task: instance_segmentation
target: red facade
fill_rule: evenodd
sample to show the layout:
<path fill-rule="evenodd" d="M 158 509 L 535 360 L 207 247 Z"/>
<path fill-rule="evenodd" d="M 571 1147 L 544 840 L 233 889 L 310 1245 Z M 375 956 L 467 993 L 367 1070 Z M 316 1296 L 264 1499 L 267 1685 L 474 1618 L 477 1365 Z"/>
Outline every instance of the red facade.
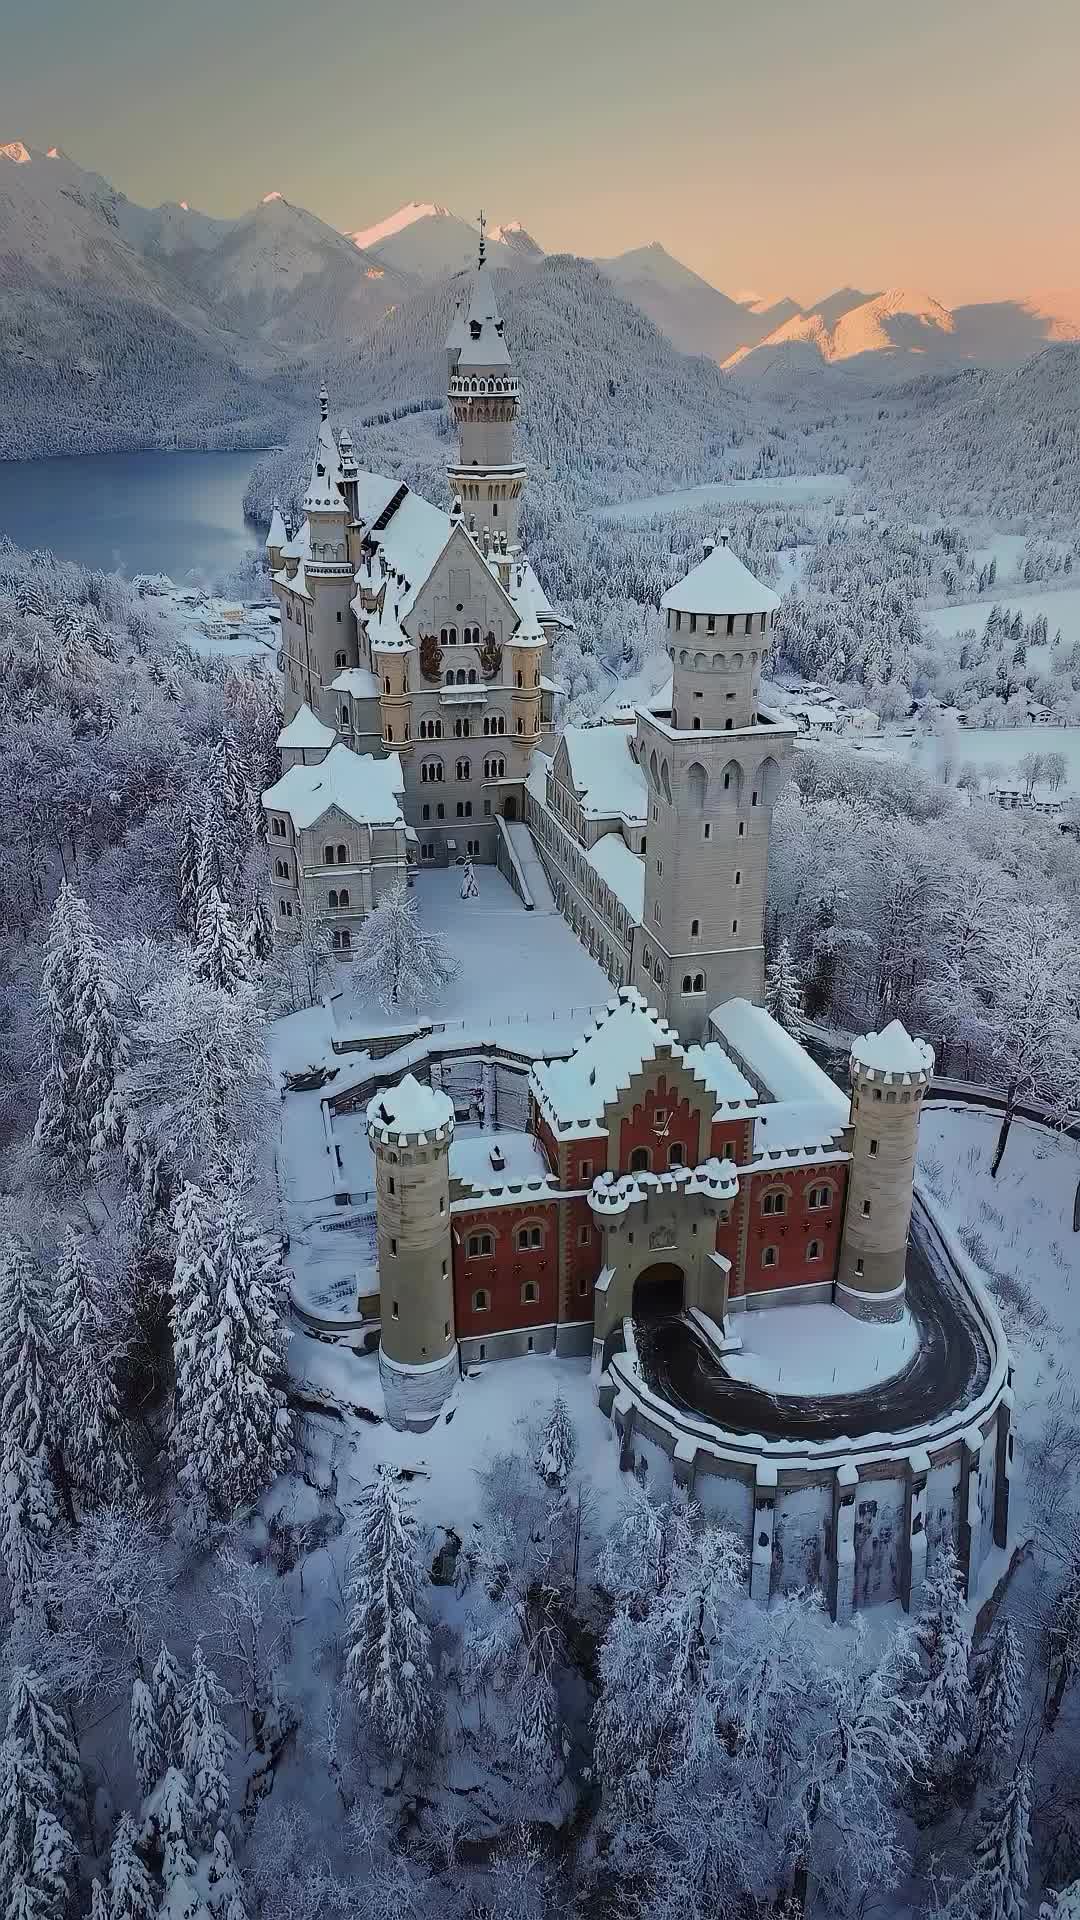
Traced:
<path fill-rule="evenodd" d="M 459 1337 L 476 1336 L 553 1323 L 558 1317 L 558 1252 L 559 1208 L 552 1200 L 518 1206 L 484 1206 L 454 1215 L 453 1261 L 456 1327 Z M 486 1238 L 490 1241 L 491 1253 L 469 1252 L 470 1242 Z M 521 1246 L 523 1234 L 531 1239 L 538 1229 L 541 1244 Z M 477 1296 L 483 1296 L 484 1304 L 476 1304 Z"/>
<path fill-rule="evenodd" d="M 626 1172 L 639 1164 L 659 1174 L 677 1163 L 696 1167 L 700 1158 L 701 1117 L 699 1108 L 675 1090 L 669 1091 L 666 1076 L 661 1072 L 655 1084 L 648 1086 L 621 1124 L 619 1146 L 619 1170 Z M 648 1157 L 635 1161 L 635 1153 Z"/>

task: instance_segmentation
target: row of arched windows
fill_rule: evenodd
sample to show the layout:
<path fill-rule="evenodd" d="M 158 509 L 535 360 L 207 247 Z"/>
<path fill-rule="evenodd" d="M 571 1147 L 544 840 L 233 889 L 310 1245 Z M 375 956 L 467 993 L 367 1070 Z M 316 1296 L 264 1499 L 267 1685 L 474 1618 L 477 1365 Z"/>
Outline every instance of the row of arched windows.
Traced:
<path fill-rule="evenodd" d="M 483 642 L 480 625 L 465 625 L 461 631 L 461 644 L 479 646 Z M 440 628 L 440 645 L 445 646 L 456 646 L 459 640 L 457 625 L 451 624 Z M 475 673 L 471 677 L 475 680 Z"/>
<path fill-rule="evenodd" d="M 478 684 L 478 675 L 475 668 L 460 668 L 456 670 L 448 669 L 445 674 L 443 683 L 447 686 L 473 684 Z"/>
<path fill-rule="evenodd" d="M 539 1283 L 533 1280 L 522 1282 L 520 1290 L 520 1298 L 523 1305 L 537 1304 L 540 1296 Z M 472 1307 L 475 1312 L 483 1312 L 489 1310 L 491 1305 L 490 1289 L 478 1288 L 472 1293 Z M 481 1358 L 484 1350 L 481 1349 Z"/>
<path fill-rule="evenodd" d="M 328 896 L 329 909 L 333 911 L 340 910 L 347 910 L 350 906 L 350 893 L 348 889 L 330 889 Z"/>
<path fill-rule="evenodd" d="M 653 1150 L 646 1146 L 637 1146 L 631 1152 L 629 1162 L 629 1170 L 633 1172 L 654 1170 Z M 685 1165 L 685 1156 L 683 1144 L 677 1141 L 673 1141 L 668 1144 L 664 1161 L 667 1168 L 673 1168 Z"/>
<path fill-rule="evenodd" d="M 519 1252 L 541 1251 L 545 1243 L 545 1228 L 539 1222 L 520 1225 L 515 1231 L 515 1248 Z M 469 1258 L 490 1257 L 494 1251 L 494 1237 L 490 1231 L 484 1230 L 467 1236 L 466 1251 Z"/>
<path fill-rule="evenodd" d="M 323 863 L 327 865 L 338 864 L 348 864 L 349 860 L 348 852 L 344 843 L 328 844 L 324 845 Z"/>

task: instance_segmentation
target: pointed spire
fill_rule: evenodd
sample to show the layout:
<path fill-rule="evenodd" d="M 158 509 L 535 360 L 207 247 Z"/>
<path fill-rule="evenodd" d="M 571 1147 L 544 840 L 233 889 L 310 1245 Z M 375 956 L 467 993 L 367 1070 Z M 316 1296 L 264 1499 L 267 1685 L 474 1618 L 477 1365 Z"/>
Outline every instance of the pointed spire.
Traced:
<path fill-rule="evenodd" d="M 479 245 L 478 266 L 483 267 L 486 257 L 486 216 L 482 208 L 479 215 Z"/>
<path fill-rule="evenodd" d="M 327 421 L 329 416 L 329 400 L 325 384 L 323 384 L 320 389 L 319 397 L 320 417 L 323 422 Z"/>

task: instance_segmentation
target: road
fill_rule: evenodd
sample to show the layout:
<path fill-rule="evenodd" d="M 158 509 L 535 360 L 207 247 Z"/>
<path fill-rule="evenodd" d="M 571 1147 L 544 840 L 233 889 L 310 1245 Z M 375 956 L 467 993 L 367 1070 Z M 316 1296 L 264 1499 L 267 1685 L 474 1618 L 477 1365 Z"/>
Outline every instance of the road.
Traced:
<path fill-rule="evenodd" d="M 990 1354 L 951 1277 L 941 1270 L 940 1255 L 932 1255 L 926 1225 L 915 1215 L 909 1249 L 907 1303 L 920 1331 L 920 1348 L 905 1370 L 890 1380 L 861 1391 L 826 1397 L 784 1397 L 730 1378 L 687 1318 L 670 1318 L 635 1327 L 642 1370 L 649 1386 L 671 1405 L 708 1420 L 729 1431 L 797 1441 L 825 1441 L 842 1437 L 856 1438 L 882 1431 L 896 1433 L 940 1416 L 974 1396 L 989 1376 Z"/>

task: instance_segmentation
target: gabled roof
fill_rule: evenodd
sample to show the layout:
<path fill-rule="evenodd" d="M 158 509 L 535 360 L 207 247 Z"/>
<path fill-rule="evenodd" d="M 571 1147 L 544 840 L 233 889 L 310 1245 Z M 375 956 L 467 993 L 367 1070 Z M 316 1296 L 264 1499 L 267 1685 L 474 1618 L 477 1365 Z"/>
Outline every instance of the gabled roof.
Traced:
<path fill-rule="evenodd" d="M 647 811 L 647 787 L 644 773 L 631 753 L 632 733 L 625 727 L 612 724 L 589 727 L 566 727 L 560 745 L 565 748 L 572 782 L 579 793 L 583 813 L 595 818 L 622 818 L 635 823 L 644 823 Z"/>
<path fill-rule="evenodd" d="M 453 545 L 464 546 L 468 559 L 482 567 L 486 564 L 473 537 L 460 519 L 450 518 L 447 522 L 447 536 L 442 546 L 435 555 L 427 573 L 412 592 L 406 597 L 407 603 L 398 601 L 398 619 L 404 621 Z M 491 573 L 491 585 L 496 594 L 504 601 L 508 618 L 512 620 L 517 617 L 517 610 L 512 599 L 502 586 L 496 575 Z M 542 631 L 538 638 L 543 641 Z M 516 635 L 511 635 L 512 642 Z"/>
<path fill-rule="evenodd" d="M 367 667 L 355 666 L 341 670 L 331 684 L 332 690 L 344 692 L 354 699 L 370 699 L 379 697 L 380 689 L 377 677 Z"/>
<path fill-rule="evenodd" d="M 780 606 L 779 596 L 756 579 L 731 550 L 725 534 L 697 566 L 665 593 L 660 603 L 661 611 L 674 610 L 693 614 L 736 615 L 771 612 Z"/>
<path fill-rule="evenodd" d="M 563 1138 L 577 1134 L 588 1138 L 602 1131 L 605 1108 L 647 1063 L 659 1057 L 681 1063 L 687 1057 L 675 1031 L 635 988 L 623 987 L 597 1021 L 595 1030 L 587 1035 L 568 1059 L 535 1065 L 529 1083 L 540 1106 Z"/>
<path fill-rule="evenodd" d="M 510 644 L 526 646 L 542 646 L 546 639 L 540 622 L 535 577 L 531 568 L 521 565 L 514 566 L 511 570 L 510 599 L 520 622 L 510 638 Z"/>
<path fill-rule="evenodd" d="M 773 1101 L 813 1105 L 831 1111 L 840 1127 L 847 1122 L 850 1101 L 798 1042 L 764 1008 L 738 996 L 714 1008 L 709 1023 L 751 1076 L 758 1080 Z"/>
<path fill-rule="evenodd" d="M 331 750 L 336 740 L 336 732 L 319 719 L 308 704 L 303 703 L 286 727 L 282 729 L 277 738 L 278 749 Z"/>
<path fill-rule="evenodd" d="M 318 766 L 293 765 L 261 798 L 267 810 L 288 812 L 297 831 L 309 828 L 335 807 L 349 818 L 361 824 L 405 826 L 400 801 L 404 788 L 400 759 L 396 752 L 384 758 L 356 754 L 343 744 L 337 744 Z"/>

